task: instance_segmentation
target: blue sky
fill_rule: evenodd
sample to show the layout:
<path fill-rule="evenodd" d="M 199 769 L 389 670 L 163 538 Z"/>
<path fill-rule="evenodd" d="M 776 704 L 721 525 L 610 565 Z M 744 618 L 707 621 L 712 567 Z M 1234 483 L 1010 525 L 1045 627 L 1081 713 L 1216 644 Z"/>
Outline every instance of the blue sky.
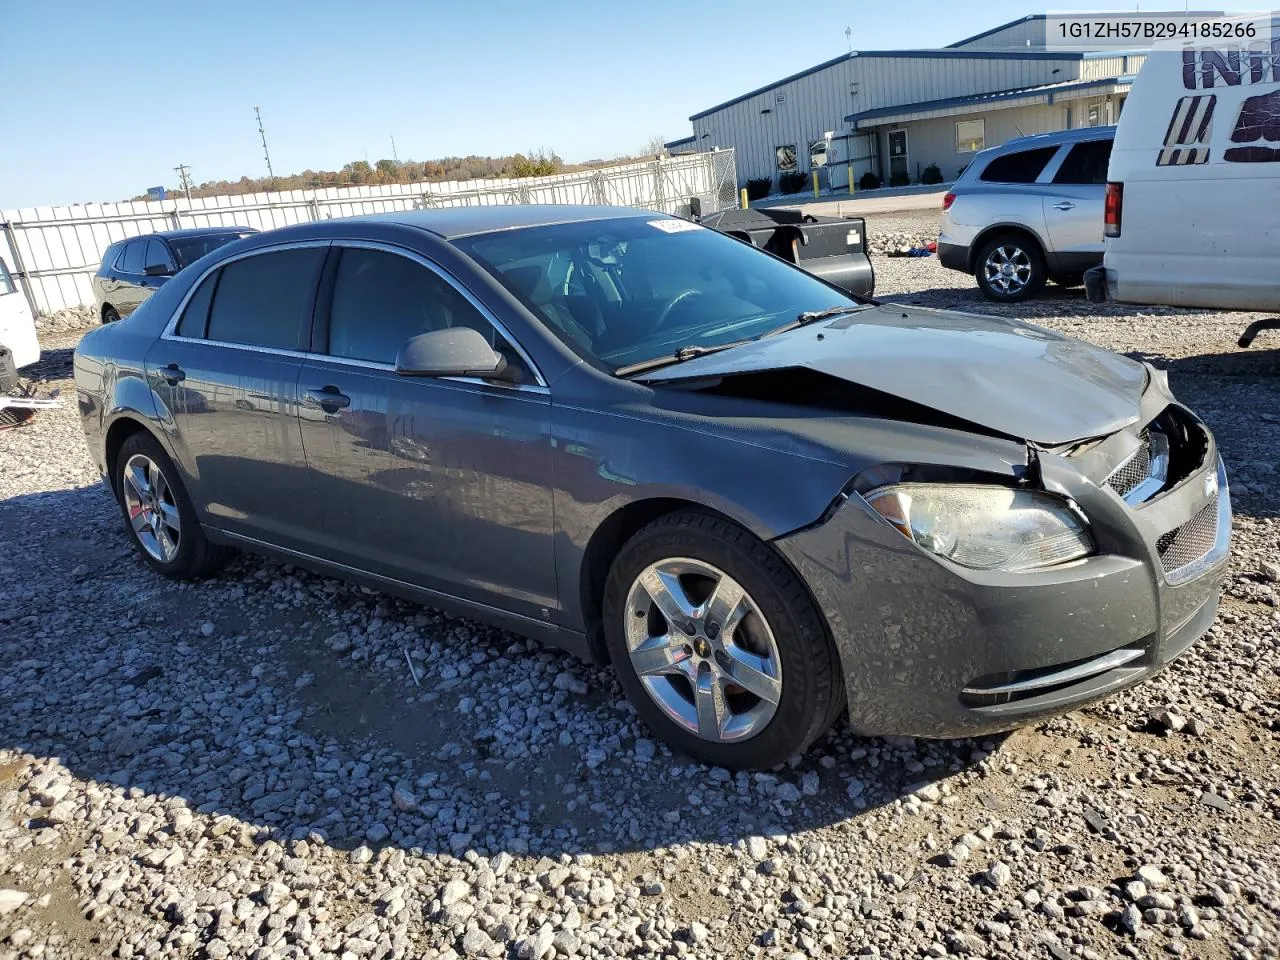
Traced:
<path fill-rule="evenodd" d="M 252 107 L 261 105 L 275 172 L 338 168 L 349 160 L 390 156 L 392 135 L 401 160 L 476 153 L 497 155 L 548 147 L 572 162 L 638 151 L 654 134 L 673 140 L 690 132 L 689 114 L 846 51 L 845 26 L 852 26 L 855 49 L 938 47 L 1040 8 L 999 10 L 978 0 L 788 4 L 772 0 L 652 0 L 627 4 L 598 0 L 500 0 L 340 3 L 225 0 L 209 3 L 0 0 L 3 111 L 0 118 L 0 208 L 125 199 L 155 184 L 175 185 L 174 165 L 184 161 L 197 181 L 266 175 Z M 1133 2 L 1094 1 L 1089 9 L 1133 9 Z"/>

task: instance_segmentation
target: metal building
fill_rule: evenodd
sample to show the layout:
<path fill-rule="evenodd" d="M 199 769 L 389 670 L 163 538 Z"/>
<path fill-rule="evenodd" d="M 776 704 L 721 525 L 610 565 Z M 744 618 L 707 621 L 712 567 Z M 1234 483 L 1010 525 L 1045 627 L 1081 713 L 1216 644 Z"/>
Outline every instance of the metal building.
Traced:
<path fill-rule="evenodd" d="M 977 151 L 1018 136 L 1116 122 L 1136 71 L 1145 59 L 1143 52 L 1066 52 L 1046 50 L 1045 15 L 1032 15 L 936 50 L 854 51 L 692 115 L 692 150 L 734 147 L 740 180 L 777 176 L 790 171 L 809 172 L 812 154 L 825 152 L 826 163 L 821 175 L 822 185 L 841 190 L 871 171 L 887 185 L 919 181 L 926 168 L 936 164 L 944 180 L 953 180 Z M 669 149 L 691 150 L 689 137 L 668 144 Z"/>

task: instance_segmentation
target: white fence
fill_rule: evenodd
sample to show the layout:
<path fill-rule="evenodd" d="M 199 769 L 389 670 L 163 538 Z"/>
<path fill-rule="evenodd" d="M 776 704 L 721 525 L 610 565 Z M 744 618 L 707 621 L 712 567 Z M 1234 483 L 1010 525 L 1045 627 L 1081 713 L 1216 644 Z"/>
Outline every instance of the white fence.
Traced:
<path fill-rule="evenodd" d="M 536 178 L 433 182 L 325 188 L 233 196 L 44 207 L 0 211 L 0 253 L 19 282 L 33 310 L 38 314 L 94 303 L 90 280 L 106 248 L 119 239 L 160 231 L 205 226 L 246 226 L 264 230 L 296 223 L 366 214 L 441 207 L 536 203 L 623 205 L 687 215 L 691 198 L 697 198 L 706 213 L 735 205 L 737 192 L 736 168 L 732 149 Z"/>

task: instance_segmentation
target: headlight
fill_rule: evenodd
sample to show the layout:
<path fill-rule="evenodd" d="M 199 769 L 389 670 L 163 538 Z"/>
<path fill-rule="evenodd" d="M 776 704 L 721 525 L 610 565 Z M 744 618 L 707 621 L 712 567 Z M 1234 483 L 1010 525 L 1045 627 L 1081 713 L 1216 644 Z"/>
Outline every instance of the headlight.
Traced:
<path fill-rule="evenodd" d="M 900 484 L 879 488 L 866 495 L 870 506 L 916 545 L 958 564 L 975 569 L 1017 572 L 1051 566 L 1089 555 L 1093 550 L 1092 541 L 1080 518 L 1062 500 L 1044 494 L 993 486 L 934 484 Z"/>

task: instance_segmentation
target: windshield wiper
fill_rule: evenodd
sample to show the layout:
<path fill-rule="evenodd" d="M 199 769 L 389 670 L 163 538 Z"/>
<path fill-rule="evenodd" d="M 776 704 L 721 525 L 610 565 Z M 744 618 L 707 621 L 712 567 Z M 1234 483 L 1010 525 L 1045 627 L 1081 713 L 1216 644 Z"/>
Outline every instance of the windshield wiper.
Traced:
<path fill-rule="evenodd" d="M 763 337 L 769 337 L 795 329 L 820 320 L 847 313 L 858 312 L 869 308 L 873 304 L 847 304 L 834 306 L 819 310 L 802 312 L 792 321 L 762 334 Z"/>
<path fill-rule="evenodd" d="M 617 368 L 613 371 L 614 376 L 623 377 L 725 350 L 750 341 L 741 340 L 715 346 L 689 345 L 680 347 L 671 354 L 653 358 Z"/>
<path fill-rule="evenodd" d="M 819 310 L 802 312 L 796 317 L 795 325 L 800 326 L 841 314 L 861 311 L 867 308 L 868 304 L 848 304 L 846 305 L 838 305 Z"/>

